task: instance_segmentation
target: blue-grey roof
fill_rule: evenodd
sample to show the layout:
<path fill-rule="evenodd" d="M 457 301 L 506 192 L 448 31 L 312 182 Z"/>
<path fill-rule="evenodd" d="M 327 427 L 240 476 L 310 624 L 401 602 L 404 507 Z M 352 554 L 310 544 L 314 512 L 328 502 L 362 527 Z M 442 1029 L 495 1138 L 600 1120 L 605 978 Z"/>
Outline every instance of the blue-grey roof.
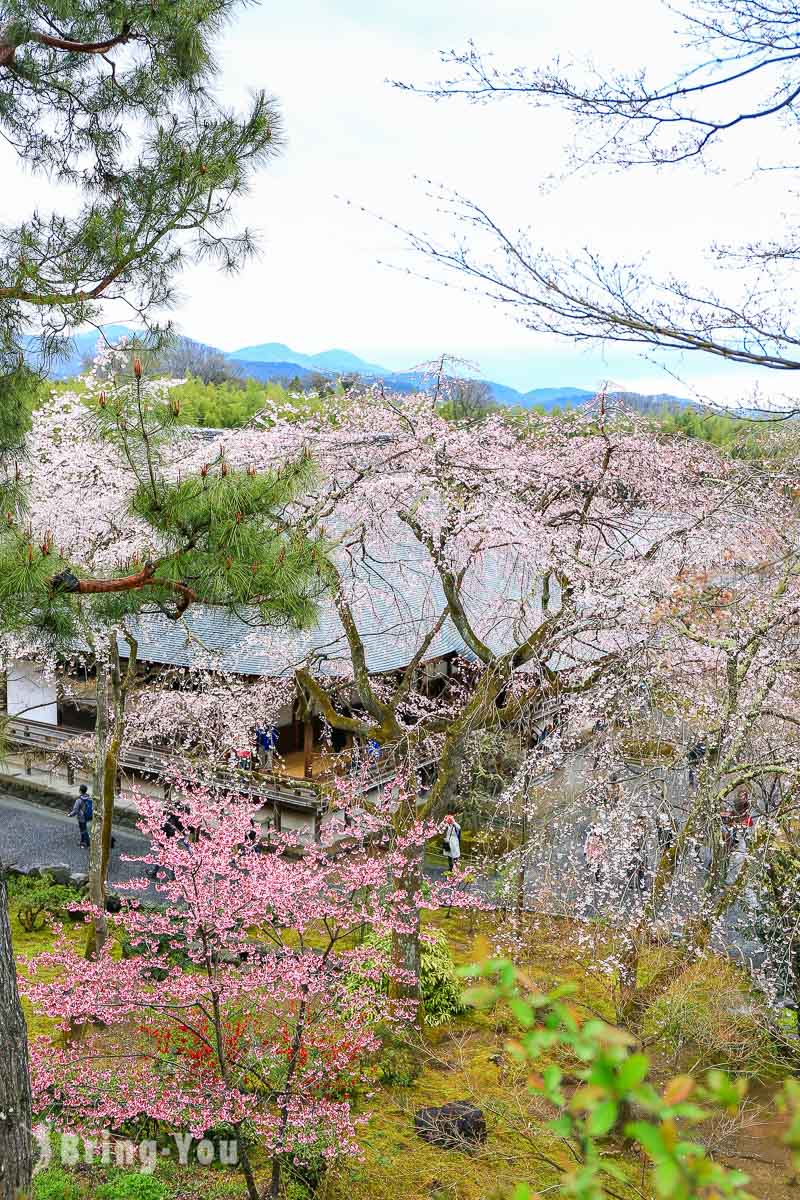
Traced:
<path fill-rule="evenodd" d="M 320 604 L 317 621 L 309 630 L 261 625 L 257 611 L 247 609 L 238 616 L 223 608 L 193 604 L 178 622 L 160 613 L 145 613 L 128 622 L 138 642 L 138 654 L 141 661 L 186 667 L 215 669 L 242 675 L 278 677 L 291 674 L 312 655 L 318 671 L 332 675 L 351 674 L 351 660 L 344 630 L 333 600 L 327 595 Z M 388 553 L 380 547 L 371 548 L 368 563 L 361 558 L 344 566 L 354 617 L 365 648 L 369 673 L 376 674 L 404 668 L 446 607 L 438 576 L 420 546 L 393 546 Z M 423 662 L 464 649 L 463 642 L 448 617 L 428 648 Z M 120 654 L 127 656 L 127 644 L 120 639 Z"/>
<path fill-rule="evenodd" d="M 141 616 L 129 622 L 138 642 L 139 660 L 170 665 L 221 670 L 241 675 L 278 677 L 291 674 L 312 652 L 319 661 L 317 670 L 332 675 L 350 674 L 351 668 L 349 651 L 343 629 L 334 610 L 323 610 L 315 627 L 305 631 L 269 628 L 249 624 L 224 610 L 194 605 L 179 623 L 159 614 Z M 410 661 L 430 625 L 419 621 L 400 624 L 396 615 L 378 603 L 373 611 L 359 614 L 357 618 L 370 673 L 376 674 L 402 668 Z M 448 619 L 423 658 L 427 661 L 464 648 L 460 637 Z M 120 654 L 127 656 L 127 644 L 120 638 Z M 251 613 L 249 619 L 258 620 L 257 613 Z"/>

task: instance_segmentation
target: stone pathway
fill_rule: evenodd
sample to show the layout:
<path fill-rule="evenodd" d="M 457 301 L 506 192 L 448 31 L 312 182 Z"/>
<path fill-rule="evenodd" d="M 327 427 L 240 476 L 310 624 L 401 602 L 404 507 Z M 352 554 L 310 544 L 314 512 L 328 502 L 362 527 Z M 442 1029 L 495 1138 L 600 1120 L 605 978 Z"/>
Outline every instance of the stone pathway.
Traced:
<path fill-rule="evenodd" d="M 15 864 L 28 868 L 35 865 L 67 864 L 72 872 L 87 872 L 88 851 L 79 846 L 79 834 L 76 820 L 67 816 L 69 805 L 67 801 L 63 812 L 0 793 L 0 861 L 8 865 Z M 118 827 L 115 831 L 116 846 L 112 852 L 109 877 L 112 888 L 122 890 L 125 880 L 142 875 L 142 868 L 138 864 L 122 862 L 121 854 L 141 854 L 146 850 L 147 842 L 141 835 L 128 829 Z"/>

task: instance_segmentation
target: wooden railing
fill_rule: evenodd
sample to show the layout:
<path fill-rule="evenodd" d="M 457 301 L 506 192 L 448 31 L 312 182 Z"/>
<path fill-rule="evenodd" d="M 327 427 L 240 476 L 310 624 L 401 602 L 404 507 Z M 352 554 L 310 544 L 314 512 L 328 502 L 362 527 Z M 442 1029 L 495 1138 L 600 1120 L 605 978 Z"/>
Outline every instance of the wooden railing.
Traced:
<path fill-rule="evenodd" d="M 322 792 L 309 781 L 293 781 L 276 773 L 266 777 L 255 772 L 223 770 L 215 772 L 220 783 L 242 794 L 291 807 L 308 810 L 318 810 L 325 807 Z M 86 735 L 86 731 L 69 729 L 27 719 L 12 717 L 8 723 L 9 740 L 19 746 L 46 753 L 58 753 L 74 738 Z M 120 756 L 120 767 L 146 774 L 161 775 L 175 761 L 172 753 L 134 745 L 123 750 Z"/>

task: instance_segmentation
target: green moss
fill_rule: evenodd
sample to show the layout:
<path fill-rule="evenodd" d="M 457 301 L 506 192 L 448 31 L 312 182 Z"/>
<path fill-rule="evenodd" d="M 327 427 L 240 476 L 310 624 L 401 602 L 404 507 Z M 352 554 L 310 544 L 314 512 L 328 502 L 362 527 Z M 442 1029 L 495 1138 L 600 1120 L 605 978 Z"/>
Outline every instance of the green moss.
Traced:
<path fill-rule="evenodd" d="M 27 975 L 25 960 L 52 950 L 55 938 L 54 930 L 48 925 L 41 929 L 28 932 L 22 928 L 17 917 L 18 901 L 12 897 L 9 908 L 13 944 L 18 961 L 18 971 L 21 976 Z M 23 996 L 22 1003 L 30 1039 L 43 1034 L 53 1035 L 56 1030 L 56 1024 L 52 1019 L 35 1011 Z M 83 946 L 87 937 L 85 925 L 64 925 L 64 936 L 78 948 Z M 40 976 L 44 980 L 55 977 L 55 969 L 41 969 Z"/>
<path fill-rule="evenodd" d="M 565 1148 L 546 1128 L 553 1114 L 545 1101 L 530 1092 L 528 1076 L 517 1067 L 506 1046 L 520 1033 L 512 1014 L 499 1006 L 492 1010 L 470 1010 L 438 1027 L 425 1026 L 401 1062 L 398 1056 L 375 1096 L 359 1098 L 363 1161 L 344 1161 L 330 1170 L 319 1191 L 319 1200 L 507 1200 L 521 1181 L 527 1181 L 533 1191 L 551 1189 L 560 1175 L 554 1163 L 568 1167 Z M 611 979 L 595 965 L 615 951 L 614 935 L 600 924 L 581 927 L 580 941 L 568 920 L 532 916 L 517 932 L 526 951 L 520 956 L 531 982 L 544 990 L 565 982 L 575 985 L 575 1011 L 613 1018 Z M 690 1024 L 696 1046 L 719 1034 L 708 1014 L 721 991 L 718 963 L 691 969 L 650 1019 L 674 1025 L 685 1045 Z M 423 929 L 444 939 L 454 962 L 459 966 L 495 955 L 506 937 L 504 919 L 491 913 L 423 912 Z M 471 1152 L 439 1149 L 420 1140 L 414 1130 L 414 1114 L 420 1107 L 467 1099 L 485 1111 L 488 1141 Z M 237 1169 L 182 1167 L 176 1162 L 159 1162 L 155 1178 L 163 1188 L 163 1200 L 241 1200 L 245 1189 Z M 35 1195 L 34 1200 L 98 1200 L 121 1173 L 100 1166 L 69 1173 L 54 1172 L 55 1191 Z M 741 975 L 729 981 L 738 999 L 719 1010 L 726 1036 L 733 1032 L 737 1054 L 743 1047 L 741 1017 L 753 1032 L 749 1014 L 736 1011 L 740 1002 L 751 1002 Z M 646 949 L 640 965 L 640 984 L 645 984 L 670 962 L 674 949 L 668 946 Z M 34 954 L 52 947 L 52 930 L 26 935 L 16 924 L 13 937 L 19 954 Z M 252 1156 L 262 1190 L 268 1184 L 269 1162 L 257 1147 Z M 81 949 L 86 935 L 83 926 L 64 931 Z M 31 1019 L 32 1031 L 48 1033 L 53 1027 L 40 1017 Z M 675 1043 L 666 1027 L 654 1048 Z M 616 1189 L 620 1198 L 632 1195 L 621 1182 Z M 135 1191 L 130 1198 L 123 1191 L 119 1200 L 141 1200 Z M 307 1200 L 297 1191 L 285 1200 Z M 568 1072 L 572 1064 L 557 1060 Z M 394 1030 L 396 1045 L 405 1048 Z"/>
<path fill-rule="evenodd" d="M 33 1200 L 80 1200 L 81 1193 L 77 1181 L 61 1168 L 51 1167 L 34 1176 Z"/>
<path fill-rule="evenodd" d="M 98 1200 L 168 1200 L 168 1193 L 167 1184 L 151 1175 L 138 1172 L 126 1172 L 114 1176 L 106 1183 L 98 1188 L 96 1194 Z"/>

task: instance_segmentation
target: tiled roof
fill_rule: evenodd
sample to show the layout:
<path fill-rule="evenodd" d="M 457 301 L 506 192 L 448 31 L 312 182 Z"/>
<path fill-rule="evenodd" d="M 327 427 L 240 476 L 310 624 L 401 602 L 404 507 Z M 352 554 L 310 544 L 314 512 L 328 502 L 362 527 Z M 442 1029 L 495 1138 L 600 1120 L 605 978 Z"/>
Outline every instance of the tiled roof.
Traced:
<path fill-rule="evenodd" d="M 143 614 L 129 623 L 137 639 L 139 660 L 178 666 L 216 669 L 243 675 L 279 677 L 290 674 L 312 654 L 317 661 L 316 670 L 332 675 L 351 673 L 349 650 L 343 628 L 332 600 L 324 597 L 315 626 L 306 630 L 261 625 L 257 611 L 247 609 L 238 616 L 227 610 L 193 604 L 179 622 L 159 613 Z M 388 563 L 375 551 L 368 566 L 360 561 L 351 580 L 355 594 L 351 607 L 364 644 L 369 672 L 375 674 L 403 668 L 413 656 L 419 644 L 446 607 L 438 577 L 419 552 L 404 545 L 401 554 L 393 552 Z M 465 647 L 449 617 L 425 653 L 425 662 Z M 127 644 L 120 639 L 120 654 L 127 656 Z"/>
<path fill-rule="evenodd" d="M 179 666 L 215 669 L 242 675 L 279 677 L 292 674 L 293 669 L 303 663 L 311 652 L 320 660 L 317 670 L 332 675 L 349 674 L 351 670 L 348 646 L 337 613 L 332 609 L 323 610 L 316 625 L 309 630 L 278 629 L 249 624 L 224 610 L 194 605 L 179 623 L 159 614 L 142 616 L 130 622 L 138 643 L 138 657 L 142 661 Z M 399 625 L 397 614 L 378 604 L 370 611 L 357 614 L 357 621 L 364 644 L 369 672 L 375 674 L 405 667 L 430 625 L 420 620 Z M 463 643 L 449 619 L 429 647 L 424 660 L 429 661 L 449 652 L 463 650 Z M 120 639 L 120 653 L 127 657 L 127 643 Z M 248 620 L 258 621 L 258 613 L 245 614 Z"/>
<path fill-rule="evenodd" d="M 324 597 L 314 626 L 303 631 L 288 627 L 264 626 L 253 609 L 236 615 L 225 609 L 193 604 L 178 622 L 160 613 L 142 615 L 129 622 L 138 642 L 139 660 L 166 665 L 219 670 L 244 676 L 287 677 L 312 656 L 316 673 L 337 676 L 352 674 L 350 654 L 344 630 L 332 599 Z M 370 675 L 405 668 L 446 606 L 439 578 L 426 553 L 414 543 L 370 546 L 366 557 L 348 561 L 351 608 L 363 642 Z M 477 633 L 495 653 L 503 653 L 522 642 L 539 622 L 540 610 L 536 595 L 525 586 L 519 564 L 500 553 L 484 561 L 467 578 L 462 596 Z M 590 662 L 604 652 L 630 644 L 630 636 L 620 629 L 614 639 L 596 644 L 590 633 L 550 659 L 550 667 L 557 670 L 578 662 Z M 427 662 L 452 652 L 475 658 L 448 616 L 423 658 Z M 120 639 L 120 654 L 127 656 L 127 644 Z M 522 670 L 538 670 L 535 661 Z"/>

